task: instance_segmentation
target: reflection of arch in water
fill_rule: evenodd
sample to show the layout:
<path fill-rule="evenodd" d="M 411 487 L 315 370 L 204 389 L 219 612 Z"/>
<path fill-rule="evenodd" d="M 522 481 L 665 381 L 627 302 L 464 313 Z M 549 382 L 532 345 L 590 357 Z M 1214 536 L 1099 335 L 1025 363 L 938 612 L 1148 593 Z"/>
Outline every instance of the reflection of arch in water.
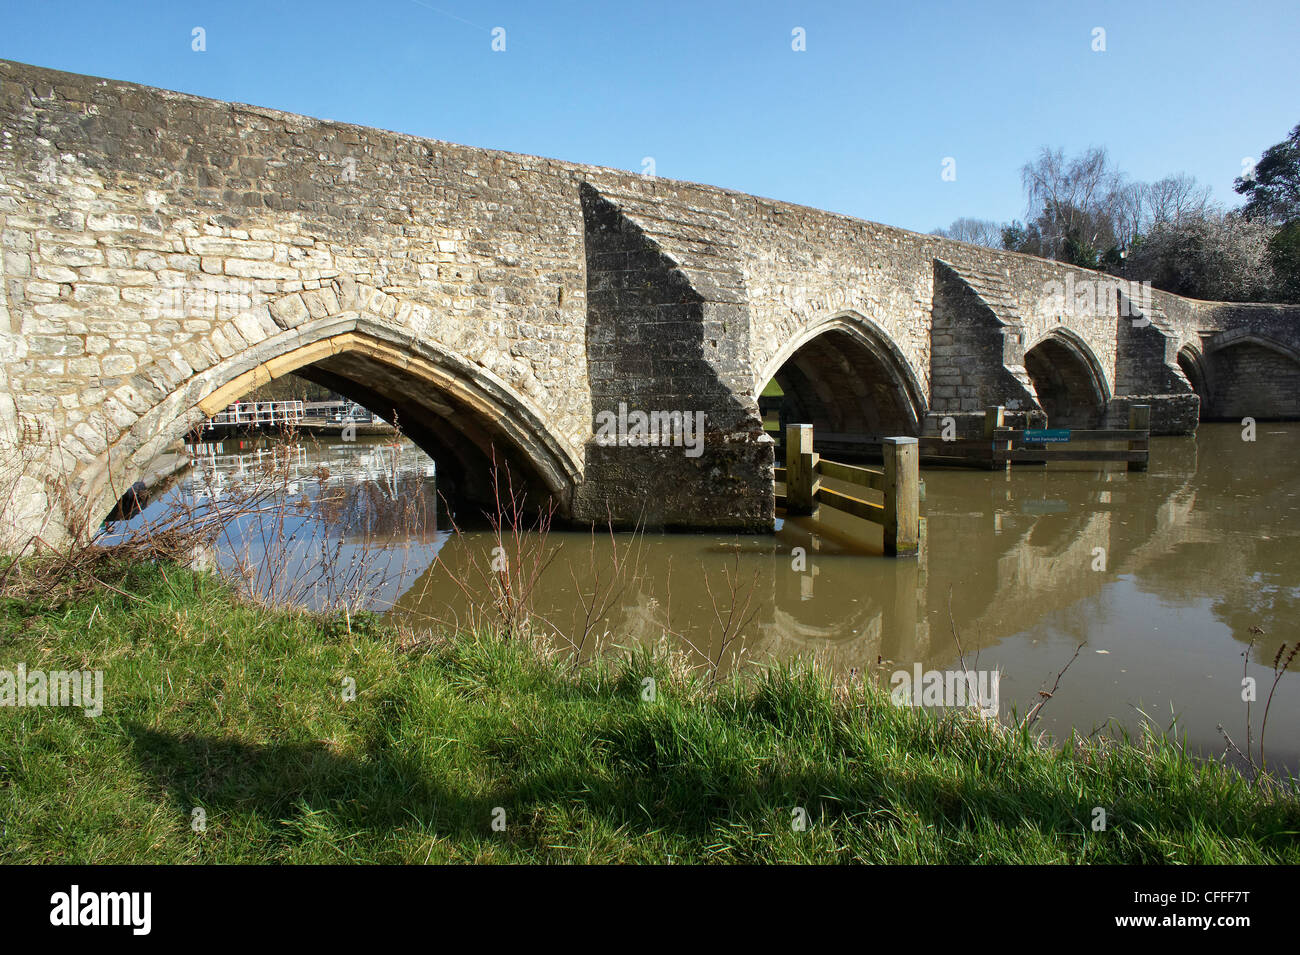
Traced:
<path fill-rule="evenodd" d="M 1095 513 L 1079 509 L 1072 509 L 1061 513 L 1050 513 L 1039 516 L 1024 538 L 1025 545 L 1040 552 L 1052 553 L 1067 549 L 1076 541 Z"/>
<path fill-rule="evenodd" d="M 1113 577 L 1093 571 L 1094 549 L 1101 546 L 1109 555 L 1111 512 L 1076 505 L 1070 514 L 1031 514 L 1018 509 L 1006 512 L 996 521 L 1001 533 L 993 533 L 987 515 L 973 515 L 958 534 L 931 535 L 932 546 L 925 600 L 936 624 L 928 664 L 940 669 L 958 658 L 956 642 L 949 636 L 950 587 L 952 612 L 968 662 L 976 651 L 996 645 L 1003 638 L 1024 631 L 1047 614 L 1064 609 L 1099 592 Z M 952 531 L 958 514 L 945 522 Z M 972 558 L 972 550 L 984 550 L 986 555 Z"/>
<path fill-rule="evenodd" d="M 814 658 L 840 672 L 854 666 L 863 671 L 880 656 L 885 622 L 882 610 L 878 607 L 855 618 L 844 618 L 836 626 L 814 625 L 800 620 L 796 614 L 777 606 L 769 618 L 757 627 L 749 646 L 751 655 L 758 660 L 773 659 Z"/>
<path fill-rule="evenodd" d="M 999 586 L 996 597 L 989 605 L 989 614 L 980 622 L 983 626 L 1004 628 L 1007 620 L 1037 619 L 1051 612 L 1065 608 L 1099 592 L 1112 577 L 1094 569 L 1100 547 L 1103 559 L 1110 557 L 1112 516 L 1109 511 L 1081 512 L 1058 524 L 1060 515 L 1039 517 L 1018 542 L 998 563 Z M 1045 540 L 1041 530 L 1057 523 Z"/>
<path fill-rule="evenodd" d="M 770 615 L 763 619 L 752 647 L 764 655 L 787 656 L 814 653 L 838 669 L 853 667 L 864 673 L 880 658 L 895 660 L 919 660 L 928 645 L 928 623 L 920 608 L 926 560 L 895 562 L 864 561 L 865 550 L 856 527 L 853 534 L 841 534 L 833 521 L 810 524 L 799 519 L 787 520 L 779 534 L 771 591 L 773 606 Z M 796 569 L 789 557 L 798 548 L 805 556 Z"/>
<path fill-rule="evenodd" d="M 1024 362 L 1040 404 L 1047 413 L 1051 427 L 1090 429 L 1099 427 L 1105 415 L 1110 391 L 1104 371 L 1092 350 L 1083 339 L 1069 329 L 1058 326 L 1025 351 Z"/>

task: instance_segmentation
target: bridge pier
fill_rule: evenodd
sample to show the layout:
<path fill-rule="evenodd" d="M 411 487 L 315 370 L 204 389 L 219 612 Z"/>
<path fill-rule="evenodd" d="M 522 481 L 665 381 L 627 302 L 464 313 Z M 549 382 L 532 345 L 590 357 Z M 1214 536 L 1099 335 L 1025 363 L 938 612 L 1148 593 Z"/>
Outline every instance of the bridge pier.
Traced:
<path fill-rule="evenodd" d="M 574 490 L 571 516 L 575 521 L 629 527 L 639 526 L 675 530 L 722 530 L 765 533 L 773 530 L 775 519 L 771 482 L 774 448 L 772 439 L 758 429 L 748 432 L 705 432 L 699 455 L 687 454 L 687 447 L 621 446 L 592 442 L 587 449 L 583 480 Z"/>

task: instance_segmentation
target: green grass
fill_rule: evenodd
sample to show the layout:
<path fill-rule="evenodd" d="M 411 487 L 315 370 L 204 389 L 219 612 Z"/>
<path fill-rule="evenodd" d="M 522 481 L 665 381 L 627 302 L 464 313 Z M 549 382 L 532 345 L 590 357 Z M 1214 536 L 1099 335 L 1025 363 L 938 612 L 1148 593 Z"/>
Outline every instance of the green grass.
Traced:
<path fill-rule="evenodd" d="M 242 605 L 212 576 L 136 565 L 114 584 L 137 599 L 109 591 L 47 607 L 10 601 L 0 606 L 0 669 L 104 669 L 105 706 L 98 719 L 65 709 L 0 708 L 0 861 L 89 863 L 576 862 L 1300 862 L 1300 804 L 1293 796 L 1265 795 L 1229 770 L 1192 761 L 1161 740 L 1061 752 L 971 718 L 944 718 L 896 707 L 876 688 L 835 689 L 822 674 L 796 663 L 710 688 L 666 656 L 639 653 L 575 671 L 527 646 L 467 635 L 411 645 L 368 616 L 360 634 L 316 617 Z M 805 807 L 810 825 L 802 833 L 791 826 L 794 807 Z M 1107 831 L 1090 830 L 1096 805 L 1108 813 Z M 657 679 L 656 702 L 640 699 L 646 676 Z M 190 829 L 195 806 L 208 815 L 205 833 Z M 356 680 L 356 700 L 343 700 L 344 678 Z M 491 827 L 495 807 L 505 809 L 505 831 Z"/>

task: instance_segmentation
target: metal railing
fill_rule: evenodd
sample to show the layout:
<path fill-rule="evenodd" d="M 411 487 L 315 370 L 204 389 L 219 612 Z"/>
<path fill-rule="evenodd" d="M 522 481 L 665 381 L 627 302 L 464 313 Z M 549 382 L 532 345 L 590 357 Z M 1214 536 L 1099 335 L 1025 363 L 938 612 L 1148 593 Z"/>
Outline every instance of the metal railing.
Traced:
<path fill-rule="evenodd" d="M 295 425 L 301 423 L 304 415 L 304 402 L 295 400 L 267 401 L 237 402 L 229 406 L 223 411 L 207 419 L 203 428 L 210 430 L 216 427 L 230 427 L 242 425 L 255 426 L 265 425 L 270 426 Z"/>

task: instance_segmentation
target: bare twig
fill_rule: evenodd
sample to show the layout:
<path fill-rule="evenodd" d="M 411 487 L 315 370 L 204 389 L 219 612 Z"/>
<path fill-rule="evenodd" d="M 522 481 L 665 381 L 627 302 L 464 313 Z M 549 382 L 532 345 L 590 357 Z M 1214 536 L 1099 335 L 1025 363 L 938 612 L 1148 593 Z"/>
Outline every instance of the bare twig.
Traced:
<path fill-rule="evenodd" d="M 1079 643 L 1072 657 L 1058 673 L 1051 691 L 1039 691 L 1040 698 L 1030 710 L 1021 725 L 1023 729 L 1027 730 L 1031 728 L 1045 705 L 1055 694 L 1059 688 L 1062 677 L 1078 657 L 1086 643 Z"/>

